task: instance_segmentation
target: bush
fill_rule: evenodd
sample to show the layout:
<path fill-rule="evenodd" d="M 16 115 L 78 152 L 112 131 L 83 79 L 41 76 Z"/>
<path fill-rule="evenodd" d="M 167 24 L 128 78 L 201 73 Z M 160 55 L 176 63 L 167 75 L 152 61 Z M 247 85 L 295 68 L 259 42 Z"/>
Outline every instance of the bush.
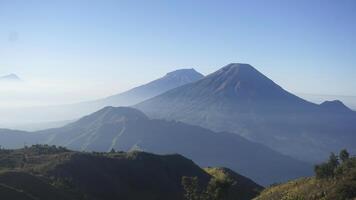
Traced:
<path fill-rule="evenodd" d="M 223 200 L 228 199 L 229 195 L 229 191 L 231 187 L 234 183 L 232 180 L 226 179 L 222 179 L 212 178 L 209 183 L 205 190 L 201 189 L 199 185 L 199 182 L 197 177 L 183 177 L 182 180 L 182 184 L 185 191 L 185 200 Z"/>
<path fill-rule="evenodd" d="M 329 178 L 334 176 L 334 170 L 333 166 L 328 163 L 322 163 L 324 164 L 317 165 L 315 166 L 314 171 L 317 179 L 325 178 Z"/>
<path fill-rule="evenodd" d="M 337 185 L 335 189 L 335 193 L 337 197 L 335 197 L 335 200 L 345 200 L 352 199 L 356 197 L 356 181 L 354 180 L 347 180 L 342 183 Z"/>
<path fill-rule="evenodd" d="M 320 164 L 321 165 L 316 165 L 314 168 L 314 173 L 315 171 L 316 178 L 320 179 L 321 178 L 327 178 L 334 177 L 335 173 L 335 171 L 339 165 L 340 164 L 337 157 L 334 153 L 331 153 L 329 157 L 329 158 L 328 162 Z"/>

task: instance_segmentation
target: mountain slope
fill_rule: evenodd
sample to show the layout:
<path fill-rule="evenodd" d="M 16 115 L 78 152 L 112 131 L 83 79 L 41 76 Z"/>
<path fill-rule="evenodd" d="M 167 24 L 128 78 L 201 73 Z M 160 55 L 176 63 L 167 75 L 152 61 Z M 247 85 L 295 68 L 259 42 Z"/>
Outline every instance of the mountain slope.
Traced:
<path fill-rule="evenodd" d="M 56 199 L 67 200 L 71 199 L 84 200 L 97 200 L 122 199 L 137 200 L 141 199 L 154 200 L 163 200 L 167 199 L 178 200 L 183 199 L 184 191 L 181 182 L 183 176 L 192 177 L 197 177 L 200 185 L 206 185 L 213 177 L 200 168 L 191 161 L 179 155 L 170 155 L 160 156 L 142 152 L 132 152 L 126 153 L 122 152 L 112 153 L 81 153 L 51 146 L 36 145 L 28 148 L 16 150 L 0 150 L 0 168 L 2 171 L 0 174 L 0 199 L 7 199 L 11 197 L 17 199 L 35 199 L 39 200 Z M 250 198 L 255 196 L 262 188 L 257 184 L 250 188 L 250 185 L 241 185 L 245 190 L 246 194 L 238 193 L 234 193 L 234 199 L 248 200 L 242 196 L 248 194 L 252 194 Z"/>
<path fill-rule="evenodd" d="M 310 174 L 309 165 L 278 153 L 262 145 L 247 140 L 235 134 L 227 133 L 216 133 L 200 127 L 189 125 L 179 122 L 172 122 L 161 120 L 151 120 L 141 112 L 135 109 L 122 107 L 117 108 L 113 107 L 106 107 L 75 122 L 61 128 L 51 129 L 40 131 L 33 133 L 22 133 L 21 137 L 14 136 L 9 138 L 9 133 L 0 134 L 1 145 L 7 148 L 12 148 L 8 144 L 16 145 L 16 147 L 21 146 L 25 143 L 29 145 L 31 142 L 51 144 L 64 146 L 75 150 L 96 151 L 109 151 L 113 148 L 117 150 L 129 151 L 130 150 L 142 150 L 154 153 L 163 154 L 178 153 L 192 159 L 201 166 L 225 166 L 237 171 L 242 174 L 251 178 L 261 184 L 267 185 L 278 181 L 283 181 Z M 22 137 L 25 134 L 35 135 L 39 140 L 29 137 L 27 142 Z M 18 144 L 13 144 L 8 141 L 14 137 L 19 138 Z"/>
<path fill-rule="evenodd" d="M 352 141 L 356 139 L 354 133 L 356 129 L 352 122 L 356 121 L 356 115 L 352 112 L 346 115 L 342 112 L 334 112 L 322 106 L 308 102 L 288 92 L 248 64 L 230 64 L 196 82 L 179 87 L 140 103 L 134 107 L 143 111 L 149 116 L 155 118 L 181 121 L 187 123 L 204 127 L 217 131 L 226 131 L 236 133 L 256 142 L 262 143 L 280 152 L 308 161 L 314 162 L 323 159 L 325 152 L 334 151 L 346 147 L 356 153 L 355 145 Z"/>

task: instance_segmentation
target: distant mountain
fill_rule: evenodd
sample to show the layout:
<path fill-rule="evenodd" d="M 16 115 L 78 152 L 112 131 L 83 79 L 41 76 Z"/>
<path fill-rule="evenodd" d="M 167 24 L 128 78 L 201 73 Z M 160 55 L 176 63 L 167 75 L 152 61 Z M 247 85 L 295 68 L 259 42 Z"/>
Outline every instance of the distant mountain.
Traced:
<path fill-rule="evenodd" d="M 311 103 L 288 92 L 248 64 L 238 64 L 232 63 L 198 81 L 176 88 L 138 104 L 135 107 L 143 111 L 149 116 L 155 118 L 181 121 L 187 123 L 204 127 L 217 131 L 226 131 L 236 133 L 256 142 L 262 143 L 282 153 L 311 162 L 319 161 L 328 155 L 324 152 L 336 151 L 345 146 L 356 153 L 355 137 L 356 128 L 355 124 L 356 116 L 353 112 L 346 114 L 342 112 L 331 110 L 328 106 Z M 338 105 L 331 107 L 344 111 L 344 107 Z"/>
<path fill-rule="evenodd" d="M 0 124 L 0 127 L 6 127 L 7 129 L 11 129 L 27 131 L 37 131 L 46 129 L 55 128 L 61 127 L 75 121 L 76 120 L 66 120 L 62 121 L 51 121 L 32 123 L 10 123 Z"/>
<path fill-rule="evenodd" d="M 21 79 L 15 74 L 7 74 L 9 75 L 0 76 L 0 81 L 21 81 Z"/>
<path fill-rule="evenodd" d="M 122 151 L 141 150 L 159 154 L 165 154 L 178 153 L 191 159 L 195 162 L 202 166 L 225 166 L 237 171 L 246 176 L 251 178 L 261 184 L 267 185 L 276 182 L 284 181 L 294 178 L 310 174 L 311 170 L 309 165 L 278 153 L 262 145 L 251 142 L 235 134 L 227 133 L 216 133 L 209 130 L 196 126 L 189 125 L 179 122 L 170 122 L 162 120 L 151 120 L 143 113 L 133 108 L 117 107 L 106 107 L 75 122 L 61 128 L 52 129 L 29 133 L 25 132 L 18 136 L 12 133 L 0 133 L 1 146 L 8 148 L 21 146 L 25 143 L 30 144 L 34 142 L 65 146 L 71 149 L 87 151 L 101 151 L 106 152 L 114 149 Z M 12 142 L 17 139 L 17 145 Z M 29 138 L 23 137 L 25 135 Z"/>
<path fill-rule="evenodd" d="M 49 122 L 74 120 L 89 114 L 107 106 L 124 106 L 133 105 L 150 98 L 185 84 L 193 82 L 203 78 L 203 75 L 193 69 L 181 69 L 169 73 L 158 79 L 141 86 L 136 87 L 125 92 L 101 99 L 90 101 L 66 105 L 50 106 L 42 106 L 22 108 L 1 109 L 0 112 L 6 115 L 5 121 L 0 120 L 0 124 L 34 124 L 35 126 L 41 124 L 47 124 L 44 122 Z M 47 126 L 38 127 L 42 129 Z"/>
<path fill-rule="evenodd" d="M 186 84 L 189 83 L 194 82 L 204 77 L 203 75 L 193 69 L 180 69 L 166 74 L 165 76 L 156 80 L 150 82 L 141 86 L 136 87 L 128 91 L 102 99 L 98 100 L 97 103 L 101 104 L 105 107 L 106 106 L 128 106 L 133 105 L 145 100 L 163 93 L 167 91 Z"/>
<path fill-rule="evenodd" d="M 158 155 L 142 152 L 132 152 L 126 153 L 122 152 L 102 153 L 84 153 L 69 151 L 63 148 L 59 148 L 50 146 L 36 145 L 25 149 L 13 150 L 0 150 L 0 167 L 2 171 L 0 174 L 0 199 L 31 200 L 35 199 L 40 200 L 110 200 L 115 199 L 144 200 L 182 200 L 185 193 L 182 183 L 182 177 L 197 177 L 199 186 L 203 187 L 209 184 L 209 181 L 216 179 L 216 177 L 207 173 L 191 161 L 177 154 L 171 155 Z M 231 170 L 224 178 L 229 179 L 237 183 L 232 186 L 228 192 L 229 197 L 228 200 L 248 200 L 256 196 L 262 189 L 262 187 L 248 179 L 237 174 Z"/>
<path fill-rule="evenodd" d="M 348 113 L 353 112 L 352 110 L 343 104 L 344 103 L 338 100 L 333 100 L 335 101 L 326 101 L 319 105 L 322 107 L 322 108 L 331 112 L 340 113 L 338 112 L 344 113 Z"/>

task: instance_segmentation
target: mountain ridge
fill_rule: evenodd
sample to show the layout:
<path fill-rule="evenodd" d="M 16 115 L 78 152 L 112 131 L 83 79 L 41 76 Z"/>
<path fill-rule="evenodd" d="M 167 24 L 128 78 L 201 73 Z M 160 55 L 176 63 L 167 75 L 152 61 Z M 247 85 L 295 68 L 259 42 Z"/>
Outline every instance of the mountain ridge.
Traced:
<path fill-rule="evenodd" d="M 267 147 L 257 143 L 251 142 L 240 136 L 230 133 L 217 133 L 201 127 L 186 124 L 179 122 L 151 119 L 147 118 L 142 112 L 132 108 L 118 107 L 120 108 L 107 107 L 88 116 L 86 116 L 75 122 L 60 128 L 51 129 L 35 132 L 16 133 L 8 131 L 0 132 L 0 140 L 5 148 L 16 147 L 22 147 L 24 143 L 28 145 L 40 143 L 64 146 L 73 150 L 106 152 L 112 149 L 123 151 L 128 151 L 135 150 L 146 151 L 158 154 L 167 154 L 178 153 L 193 160 L 201 166 L 225 166 L 237 171 L 245 176 L 249 177 L 261 184 L 267 185 L 277 181 L 284 181 L 311 173 L 309 164 L 302 162 L 280 154 Z M 265 167 L 260 168 L 261 164 Z"/>

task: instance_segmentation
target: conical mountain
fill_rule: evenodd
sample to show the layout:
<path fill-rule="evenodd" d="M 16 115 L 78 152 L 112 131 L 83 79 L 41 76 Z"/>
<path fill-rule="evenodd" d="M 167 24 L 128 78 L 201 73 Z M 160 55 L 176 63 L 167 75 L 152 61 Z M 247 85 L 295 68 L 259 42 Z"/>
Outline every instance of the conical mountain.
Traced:
<path fill-rule="evenodd" d="M 346 117 L 339 113 L 333 112 L 323 107 L 300 98 L 285 90 L 249 64 L 230 64 L 198 81 L 177 88 L 152 98 L 137 105 L 135 107 L 143 111 L 150 117 L 162 119 L 176 120 L 195 125 L 201 126 L 216 131 L 222 131 L 233 132 L 243 136 L 250 140 L 264 144 L 282 153 L 304 160 L 313 162 L 322 160 L 331 151 L 337 151 L 341 148 L 347 147 L 356 151 L 355 146 L 350 140 L 356 137 L 352 133 L 356 132 L 356 127 L 349 122 L 356 119 L 355 115 Z M 338 134 L 345 135 L 340 138 Z"/>
<path fill-rule="evenodd" d="M 8 135 L 21 134 L 21 135 L 28 134 L 29 138 L 23 139 L 19 139 L 17 146 L 25 144 L 29 145 L 34 143 L 32 142 L 64 146 L 74 150 L 95 151 L 109 151 L 113 149 L 121 151 L 140 150 L 160 154 L 169 154 L 178 153 L 191 159 L 202 167 L 215 166 L 223 166 L 228 167 L 264 185 L 288 180 L 294 178 L 311 174 L 312 167 L 308 164 L 281 154 L 263 145 L 249 141 L 238 135 L 230 133 L 217 133 L 207 129 L 178 122 L 148 119 L 142 112 L 132 108 L 120 107 L 107 107 L 61 128 L 52 129 L 31 133 L 17 133 L 13 132 L 0 134 L 1 145 L 8 148 L 7 143 Z M 40 140 L 34 140 L 39 138 L 43 138 Z"/>

